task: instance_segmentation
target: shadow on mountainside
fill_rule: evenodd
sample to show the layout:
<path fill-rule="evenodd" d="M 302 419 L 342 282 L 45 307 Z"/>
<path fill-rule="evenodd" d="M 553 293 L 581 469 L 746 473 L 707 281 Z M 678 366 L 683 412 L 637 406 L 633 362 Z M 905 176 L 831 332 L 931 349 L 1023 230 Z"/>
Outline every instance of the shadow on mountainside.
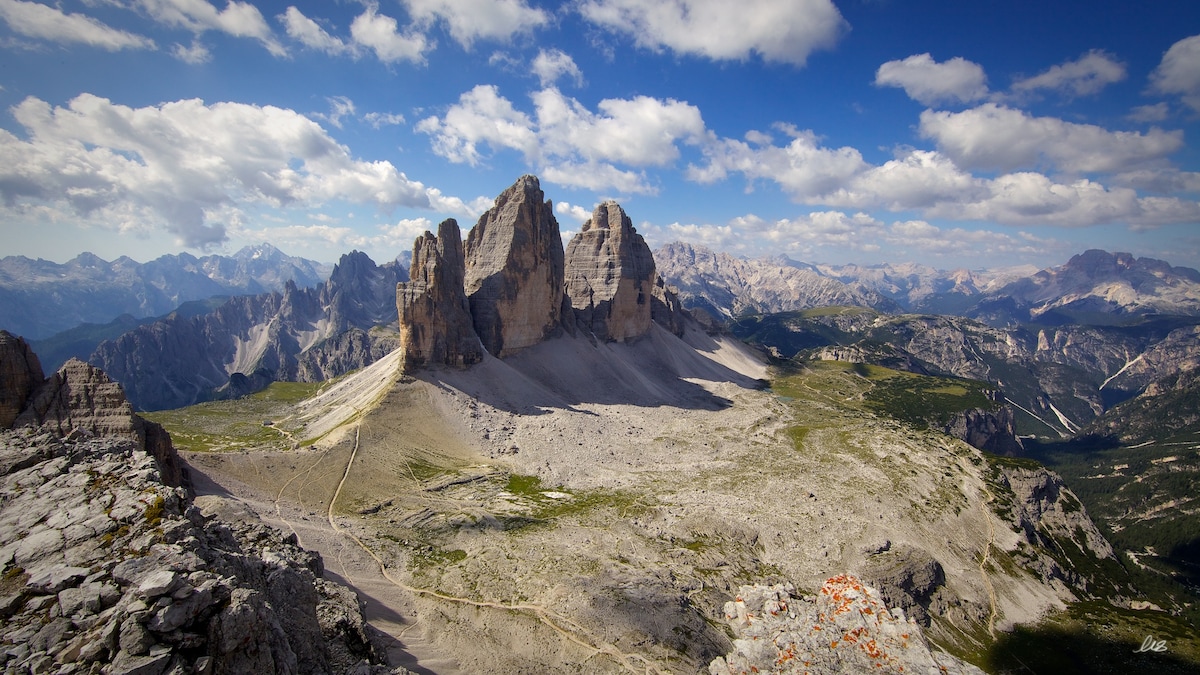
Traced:
<path fill-rule="evenodd" d="M 459 390 L 488 405 L 514 414 L 538 415 L 548 408 L 581 412 L 573 406 L 583 404 L 622 404 L 648 407 L 671 406 L 689 409 L 714 411 L 729 408 L 733 401 L 714 393 L 692 380 L 732 384 L 745 389 L 761 389 L 762 382 L 739 372 L 704 354 L 716 355 L 722 346 L 710 337 L 689 336 L 689 343 L 656 326 L 650 334 L 627 343 L 595 342 L 581 336 L 550 339 L 502 360 L 486 355 L 483 362 L 465 370 L 437 367 L 421 371 L 417 377 L 436 386 L 446 386 Z"/>

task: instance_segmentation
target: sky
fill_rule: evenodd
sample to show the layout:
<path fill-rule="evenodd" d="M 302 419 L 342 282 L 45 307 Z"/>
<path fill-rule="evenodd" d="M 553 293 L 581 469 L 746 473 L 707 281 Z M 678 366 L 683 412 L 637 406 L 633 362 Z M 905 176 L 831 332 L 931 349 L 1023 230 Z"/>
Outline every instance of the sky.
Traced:
<path fill-rule="evenodd" d="M 941 269 L 1057 265 L 1088 248 L 1123 251 L 1200 269 L 1200 3 L 1192 1 L 957 0 L 332 0 L 283 2 L 202 0 L 0 0 L 0 253 L 64 261 L 83 251 L 144 261 L 169 253 L 228 253 L 264 240 L 291 254 L 328 262 L 355 248 L 382 262 L 411 249 L 414 238 L 451 216 L 466 230 L 521 174 L 536 174 L 568 239 L 601 200 L 617 199 L 653 248 L 680 240 L 747 257 L 781 254 L 809 263 L 922 263 Z"/>

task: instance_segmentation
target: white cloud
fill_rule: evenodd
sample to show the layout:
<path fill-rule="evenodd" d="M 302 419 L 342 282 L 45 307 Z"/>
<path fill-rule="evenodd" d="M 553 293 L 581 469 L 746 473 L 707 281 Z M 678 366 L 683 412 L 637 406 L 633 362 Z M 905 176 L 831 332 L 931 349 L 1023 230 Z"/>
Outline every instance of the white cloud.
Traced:
<path fill-rule="evenodd" d="M 1037 237 L 1026 232 L 1020 232 L 1015 236 L 1006 233 L 987 230 L 973 230 L 961 228 L 939 228 L 925 221 L 897 221 L 889 226 L 883 240 L 892 248 L 920 252 L 937 257 L 953 256 L 956 260 L 965 257 L 973 257 L 986 260 L 1005 254 L 1040 255 L 1060 245 L 1054 240 Z"/>
<path fill-rule="evenodd" d="M 391 126 L 403 124 L 406 118 L 401 114 L 395 113 L 389 113 L 371 112 L 364 115 L 363 119 L 375 129 L 379 129 L 384 126 Z"/>
<path fill-rule="evenodd" d="M 247 2 L 229 0 L 223 10 L 219 10 L 206 0 L 137 0 L 137 5 L 155 20 L 166 25 L 186 29 L 198 34 L 208 30 L 215 30 L 232 36 L 256 39 L 273 55 L 281 57 L 287 55 L 286 49 L 276 40 L 263 16 L 255 6 Z"/>
<path fill-rule="evenodd" d="M 320 113 L 314 113 L 313 116 L 326 121 L 330 124 L 340 129 L 342 128 L 342 119 L 347 116 L 354 117 L 356 108 L 352 100 L 344 96 L 336 96 L 332 97 L 325 97 L 330 106 L 330 112 L 326 114 Z"/>
<path fill-rule="evenodd" d="M 1185 104 L 1200 113 L 1200 35 L 1195 35 L 1181 40 L 1173 44 L 1164 55 L 1160 63 L 1150 77 L 1150 91 L 1169 95 L 1178 94 Z"/>
<path fill-rule="evenodd" d="M 519 110 L 492 85 L 480 85 L 467 92 L 441 117 L 429 117 L 416 124 L 416 130 L 431 135 L 434 152 L 454 162 L 478 165 L 483 159 L 481 148 L 485 145 L 494 150 L 511 149 L 522 153 L 528 163 L 540 166 L 543 179 L 565 185 L 599 190 L 610 187 L 626 193 L 655 193 L 643 173 L 617 168 L 616 163 L 635 166 L 665 166 L 679 158 L 678 142 L 699 143 L 706 131 L 698 109 L 683 102 L 641 96 L 630 99 L 606 99 L 600 102 L 595 113 L 552 87 L 533 93 L 534 113 L 533 117 Z"/>
<path fill-rule="evenodd" d="M 562 218 L 569 219 L 580 225 L 584 222 L 591 218 L 593 212 L 581 206 L 571 204 L 567 202 L 560 201 L 555 203 L 555 212 Z"/>
<path fill-rule="evenodd" d="M 486 144 L 495 149 L 506 148 L 518 150 L 528 157 L 536 156 L 538 143 L 530 117 L 514 108 L 509 100 L 501 96 L 494 85 L 479 85 L 461 95 L 458 103 L 450 107 L 442 118 L 430 117 L 418 122 L 416 130 L 431 135 L 434 152 L 453 162 L 477 166 L 482 159 L 479 150 L 479 145 Z"/>
<path fill-rule="evenodd" d="M 34 2 L 26 2 L 18 0 L 0 0 L 0 16 L 13 31 L 29 37 L 63 43 L 78 43 L 113 51 L 124 49 L 155 49 L 155 43 L 149 38 L 113 28 L 91 17 L 78 13 L 68 14 L 57 8 Z"/>
<path fill-rule="evenodd" d="M 174 44 L 171 51 L 172 55 L 182 61 L 189 64 L 196 65 L 206 63 L 211 60 L 211 53 L 207 47 L 196 38 L 189 47 L 178 43 Z"/>
<path fill-rule="evenodd" d="M 312 19 L 306 16 L 294 6 L 289 6 L 283 14 L 276 18 L 282 23 L 288 36 L 308 47 L 332 55 L 337 55 L 347 52 L 350 48 L 342 39 L 332 36 L 320 25 Z"/>
<path fill-rule="evenodd" d="M 1100 50 L 1091 50 L 1076 60 L 1053 66 L 1039 75 L 1013 82 L 1012 91 L 1019 93 L 1027 93 L 1039 90 L 1050 90 L 1074 97 L 1094 95 L 1108 85 L 1124 80 L 1126 76 L 1126 69 L 1124 65 L 1106 53 Z"/>
<path fill-rule="evenodd" d="M 742 0 L 736 3 L 725 0 L 666 0 L 655 2 L 640 0 L 585 0 L 579 7 L 580 13 L 588 20 L 610 30 L 630 36 L 639 46 L 654 50 L 666 48 L 681 54 L 700 56 L 715 60 L 745 60 L 757 53 L 764 61 L 788 63 L 803 66 L 812 51 L 832 47 L 849 26 L 831 0 Z"/>
<path fill-rule="evenodd" d="M 560 50 L 552 49 L 550 50 L 540 50 L 532 64 L 533 71 L 538 77 L 543 88 L 553 85 L 562 77 L 569 76 L 576 86 L 581 86 L 583 82 L 583 74 L 571 57 Z"/>
<path fill-rule="evenodd" d="M 550 157 L 580 157 L 587 161 L 621 163 L 636 166 L 667 166 L 679 158 L 678 141 L 697 142 L 705 135 L 705 126 L 698 108 L 680 101 L 639 96 L 629 99 L 604 99 L 598 103 L 598 112 L 592 113 L 576 100 L 565 96 L 554 87 L 533 94 L 538 126 L 538 134 L 542 155 Z"/>
<path fill-rule="evenodd" d="M 1061 170 L 1071 172 L 1114 172 L 1128 169 L 1138 164 L 1164 158 L 1184 146 L 1182 131 L 1164 131 L 1155 127 L 1145 133 L 1107 130 L 1094 125 L 1072 123 L 1049 117 L 1033 117 L 1022 111 L 988 103 L 981 106 L 957 113 L 926 110 L 920 116 L 920 134 L 936 142 L 940 150 L 964 167 L 1010 169 L 1035 166 L 1046 161 Z"/>
<path fill-rule="evenodd" d="M 409 61 L 415 63 L 424 63 L 424 53 L 435 46 L 423 33 L 412 29 L 403 34 L 398 31 L 398 23 L 394 18 L 379 14 L 377 4 L 371 3 L 363 13 L 355 18 L 351 25 L 351 36 L 355 43 L 373 51 L 379 60 L 385 63 L 394 63 L 400 61 Z"/>
<path fill-rule="evenodd" d="M 546 11 L 532 7 L 524 0 L 401 0 L 415 21 L 427 25 L 439 20 L 444 21 L 456 42 L 468 48 L 478 39 L 506 41 L 518 34 L 527 33 L 550 22 L 550 17 Z"/>
<path fill-rule="evenodd" d="M 703 183 L 709 183 L 725 179 L 729 172 L 740 172 L 750 180 L 767 179 L 776 182 L 796 200 L 801 201 L 831 192 L 845 185 L 847 181 L 870 167 L 856 149 L 848 147 L 834 149 L 821 147 L 817 136 L 811 131 L 798 131 L 784 128 L 793 136 L 793 140 L 784 147 L 761 143 L 765 135 L 753 135 L 758 143 L 752 144 L 732 139 L 722 139 L 709 143 L 703 149 L 709 164 L 701 167 L 689 166 L 687 178 Z"/>
<path fill-rule="evenodd" d="M 943 102 L 970 102 L 987 96 L 988 92 L 984 70 L 980 65 L 960 57 L 955 57 L 942 63 L 935 62 L 928 52 L 884 63 L 877 69 L 874 85 L 879 86 L 901 87 L 909 97 L 928 106 Z"/>
<path fill-rule="evenodd" d="M 182 100 L 144 108 L 131 108 L 85 93 L 59 108 L 31 96 L 12 110 L 28 137 L 27 141 L 0 129 L 0 199 L 10 214 L 47 208 L 107 227 L 146 231 L 164 227 L 185 245 L 198 248 L 225 240 L 227 218 L 246 208 L 304 207 L 336 200 L 373 205 L 385 212 L 399 206 L 469 211 L 474 207 L 409 179 L 388 162 L 355 160 L 315 122 L 291 110 L 234 103 L 205 104 L 198 100 Z"/>
<path fill-rule="evenodd" d="M 1170 115 L 1170 107 L 1166 102 L 1161 102 L 1156 104 L 1139 106 L 1133 108 L 1126 118 L 1135 122 L 1148 123 L 1161 122 L 1166 120 Z"/>
<path fill-rule="evenodd" d="M 948 158 L 938 152 L 917 150 L 861 172 L 845 182 L 846 186 L 825 194 L 809 198 L 809 202 L 851 207 L 881 207 L 896 211 L 927 208 L 946 201 L 974 200 L 985 196 L 986 190 L 982 181 L 961 170 Z"/>
<path fill-rule="evenodd" d="M 540 173 L 547 181 L 573 188 L 581 188 L 597 191 L 612 189 L 625 194 L 657 194 L 657 188 L 649 184 L 644 173 L 619 169 L 611 164 L 592 161 L 583 162 L 564 160 L 545 166 Z"/>

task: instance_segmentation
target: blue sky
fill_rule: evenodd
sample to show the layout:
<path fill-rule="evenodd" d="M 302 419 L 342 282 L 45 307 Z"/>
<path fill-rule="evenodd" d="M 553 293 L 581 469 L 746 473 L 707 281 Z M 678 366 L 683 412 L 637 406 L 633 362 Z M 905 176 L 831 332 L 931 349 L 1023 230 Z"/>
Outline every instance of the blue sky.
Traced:
<path fill-rule="evenodd" d="M 574 0 L 407 0 L 294 2 L 170 0 L 0 0 L 0 254 L 64 260 L 84 250 L 142 260 L 185 250 L 227 252 L 266 239 L 288 253 L 328 261 L 355 247 L 383 261 L 411 248 L 413 238 L 450 216 L 467 230 L 493 197 L 524 173 L 538 174 L 567 237 L 602 199 L 618 199 L 653 247 L 679 239 L 749 257 L 782 252 L 802 261 L 836 263 L 920 262 L 944 269 L 1059 264 L 1078 251 L 1099 246 L 1200 268 L 1200 3 L 840 0 Z"/>

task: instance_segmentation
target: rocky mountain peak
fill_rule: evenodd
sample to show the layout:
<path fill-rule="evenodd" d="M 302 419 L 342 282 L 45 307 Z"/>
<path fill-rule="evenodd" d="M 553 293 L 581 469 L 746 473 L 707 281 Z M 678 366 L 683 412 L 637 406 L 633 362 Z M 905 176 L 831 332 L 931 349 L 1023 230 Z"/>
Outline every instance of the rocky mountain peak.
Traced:
<path fill-rule="evenodd" d="M 597 206 L 592 216 L 568 245 L 566 253 L 566 292 L 579 325 L 591 331 L 600 339 L 622 341 L 643 335 L 651 328 L 651 298 L 656 278 L 654 258 L 643 238 L 636 232 L 629 218 L 616 201 L 608 201 Z"/>
<path fill-rule="evenodd" d="M 546 200 L 536 177 L 526 174 L 496 198 L 495 206 L 483 214 L 469 233 L 465 247 L 466 270 L 465 287 L 476 332 L 489 352 L 497 356 L 509 355 L 540 342 L 559 326 L 561 318 L 564 276 L 564 255 L 558 223 L 553 213 L 552 202 Z"/>
<path fill-rule="evenodd" d="M 26 341 L 0 329 L 0 428 L 9 428 L 23 409 L 27 399 L 44 378 L 40 362 Z"/>
<path fill-rule="evenodd" d="M 404 350 L 406 366 L 432 363 L 462 366 L 482 361 L 482 346 L 473 327 L 469 304 L 464 289 L 465 260 L 459 227 L 454 219 L 448 219 L 439 224 L 437 236 L 427 232 L 415 242 L 408 282 L 397 284 L 397 299 L 401 346 Z"/>

